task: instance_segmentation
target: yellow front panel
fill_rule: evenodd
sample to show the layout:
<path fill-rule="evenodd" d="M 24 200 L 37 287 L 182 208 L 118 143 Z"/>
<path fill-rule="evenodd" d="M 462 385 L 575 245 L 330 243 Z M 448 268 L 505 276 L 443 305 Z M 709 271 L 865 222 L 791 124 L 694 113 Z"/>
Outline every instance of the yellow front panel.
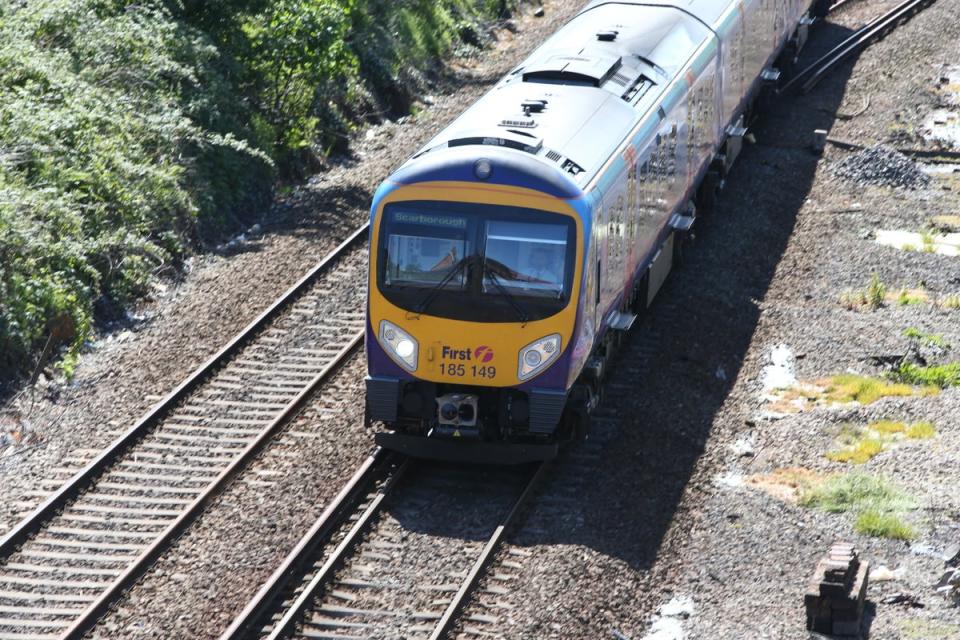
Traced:
<path fill-rule="evenodd" d="M 561 335 L 561 353 L 568 348 L 574 327 L 582 270 L 583 231 L 581 220 L 566 201 L 529 189 L 499 185 L 451 182 L 435 182 L 401 187 L 384 198 L 376 215 L 372 232 L 371 247 L 379 246 L 380 222 L 384 206 L 392 202 L 412 200 L 448 201 L 522 207 L 567 215 L 576 220 L 576 256 L 571 300 L 563 310 L 551 317 L 525 323 L 486 323 L 452 320 L 404 310 L 392 304 L 381 295 L 376 285 L 376 264 L 371 262 L 368 285 L 370 318 L 374 332 L 378 334 L 381 320 L 389 320 L 411 334 L 419 342 L 419 361 L 415 376 L 424 380 L 482 386 L 501 387 L 518 385 L 518 354 L 521 349 L 536 340 L 554 333 Z M 377 252 L 370 252 L 374 260 Z"/>

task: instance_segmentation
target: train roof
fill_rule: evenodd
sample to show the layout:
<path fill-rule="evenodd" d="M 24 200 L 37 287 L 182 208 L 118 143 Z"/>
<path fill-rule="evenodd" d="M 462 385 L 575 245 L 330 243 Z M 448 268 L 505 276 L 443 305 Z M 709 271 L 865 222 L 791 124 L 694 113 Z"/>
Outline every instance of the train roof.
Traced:
<path fill-rule="evenodd" d="M 712 29 L 716 29 L 730 10 L 735 8 L 739 2 L 733 0 L 595 0 L 583 9 L 581 13 L 592 10 L 602 5 L 632 5 L 673 7 L 684 12 L 700 21 Z"/>
<path fill-rule="evenodd" d="M 581 188 L 588 184 L 647 111 L 660 100 L 669 85 L 712 33 L 700 18 L 686 10 L 664 3 L 628 3 L 594 2 L 565 25 L 443 131 L 433 138 L 403 166 L 408 177 L 420 158 L 441 154 L 454 147 L 492 145 L 520 151 L 570 175 Z M 728 4 L 694 0 L 690 4 Z"/>

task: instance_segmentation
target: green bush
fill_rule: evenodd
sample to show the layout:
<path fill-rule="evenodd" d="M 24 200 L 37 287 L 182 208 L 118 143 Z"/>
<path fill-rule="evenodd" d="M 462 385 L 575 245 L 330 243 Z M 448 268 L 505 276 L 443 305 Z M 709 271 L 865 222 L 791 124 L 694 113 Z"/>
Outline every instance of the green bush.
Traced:
<path fill-rule="evenodd" d="M 956 362 L 939 365 L 923 366 L 907 362 L 902 362 L 889 374 L 893 379 L 906 384 L 924 385 L 943 388 L 954 386 L 960 386 L 960 362 Z"/>
<path fill-rule="evenodd" d="M 483 24 L 508 9 L 506 2 L 483 0 L 229 0 L 215 3 L 185 0 L 38 0 L 28 3 L 0 3 L 0 381 L 11 379 L 48 341 L 67 346 L 67 370 L 88 334 L 97 310 L 116 312 L 145 292 L 155 272 L 177 266 L 185 254 L 233 229 L 268 201 L 276 176 L 288 179 L 306 175 L 329 150 L 342 148 L 356 124 L 407 111 L 436 63 Z"/>

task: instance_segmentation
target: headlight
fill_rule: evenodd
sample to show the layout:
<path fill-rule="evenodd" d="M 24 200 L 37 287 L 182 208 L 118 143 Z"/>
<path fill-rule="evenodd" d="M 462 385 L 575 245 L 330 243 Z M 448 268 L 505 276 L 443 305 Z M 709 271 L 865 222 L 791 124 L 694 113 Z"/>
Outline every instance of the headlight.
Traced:
<path fill-rule="evenodd" d="M 410 334 L 391 322 L 384 320 L 380 324 L 380 340 L 381 344 L 392 358 L 405 369 L 412 372 L 417 369 L 418 353 L 418 343 Z"/>
<path fill-rule="evenodd" d="M 519 360 L 518 379 L 523 380 L 529 379 L 552 363 L 560 355 L 561 338 L 559 334 L 553 334 L 535 341 L 519 351 Z"/>

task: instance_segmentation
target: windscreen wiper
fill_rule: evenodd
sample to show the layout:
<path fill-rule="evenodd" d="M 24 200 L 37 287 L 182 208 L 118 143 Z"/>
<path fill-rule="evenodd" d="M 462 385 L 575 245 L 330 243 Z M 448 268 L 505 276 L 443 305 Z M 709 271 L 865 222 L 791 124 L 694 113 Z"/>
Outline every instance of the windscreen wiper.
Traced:
<path fill-rule="evenodd" d="M 502 295 L 516 312 L 520 320 L 524 324 L 528 322 L 529 316 L 517 300 L 506 288 L 501 282 L 499 277 L 493 269 L 489 267 L 489 262 L 485 260 L 483 264 L 483 276 L 489 276 L 491 281 L 495 285 Z"/>
<path fill-rule="evenodd" d="M 469 262 L 473 256 L 464 256 L 461 260 L 456 263 L 447 274 L 428 291 L 426 295 L 416 306 L 416 313 L 424 313 L 442 289 L 459 273 L 460 273 Z"/>

